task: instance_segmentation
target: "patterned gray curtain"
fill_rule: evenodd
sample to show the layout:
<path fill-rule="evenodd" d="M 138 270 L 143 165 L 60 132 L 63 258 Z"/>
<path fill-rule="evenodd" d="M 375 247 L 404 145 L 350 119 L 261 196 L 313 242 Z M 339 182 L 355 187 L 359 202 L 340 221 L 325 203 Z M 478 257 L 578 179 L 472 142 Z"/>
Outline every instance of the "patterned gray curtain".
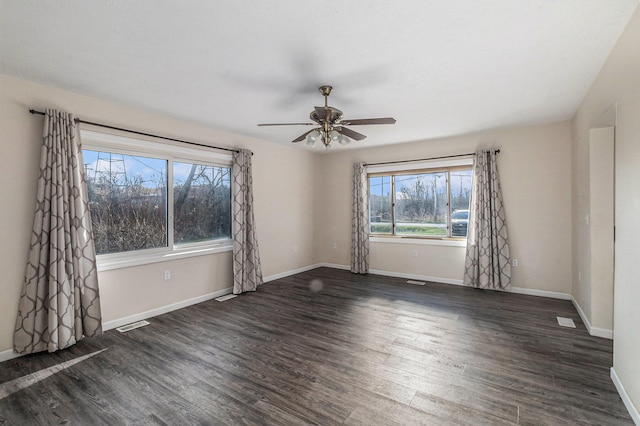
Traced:
<path fill-rule="evenodd" d="M 41 154 L 40 171 L 37 193 L 36 208 L 27 264 L 14 335 L 14 351 L 23 355 L 46 350 L 51 352 L 65 348 L 74 344 L 85 336 L 91 337 L 102 333 L 102 323 L 95 254 L 80 142 L 74 115 L 49 109 L 45 113 L 44 140 Z"/>
<path fill-rule="evenodd" d="M 351 272 L 359 274 L 367 274 L 369 269 L 369 231 L 368 184 L 366 169 L 364 163 L 354 163 L 353 180 L 353 187 L 352 226 L 351 268 Z"/>
<path fill-rule="evenodd" d="M 496 160 L 496 151 L 478 151 L 475 158 L 473 176 L 473 188 L 471 197 L 465 266 L 464 284 L 472 287 L 484 289 L 503 290 L 509 288 L 511 277 L 510 257 L 504 208 Z"/>
<path fill-rule="evenodd" d="M 234 280 L 233 293 L 238 294 L 248 291 L 255 291 L 263 282 L 259 252 L 255 226 L 252 190 L 251 151 L 243 149 L 233 154 L 232 174 L 233 218 L 233 268 Z"/>

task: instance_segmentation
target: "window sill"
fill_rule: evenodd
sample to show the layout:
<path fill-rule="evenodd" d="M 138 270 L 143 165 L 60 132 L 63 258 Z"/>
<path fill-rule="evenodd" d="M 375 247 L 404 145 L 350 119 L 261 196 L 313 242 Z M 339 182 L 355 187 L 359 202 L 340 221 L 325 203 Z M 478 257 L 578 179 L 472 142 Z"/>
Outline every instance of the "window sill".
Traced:
<path fill-rule="evenodd" d="M 153 251 L 133 253 L 128 253 L 124 255 L 97 255 L 97 268 L 98 272 L 125 268 L 149 264 L 200 256 L 232 251 L 233 247 L 233 243 L 230 239 L 215 245 L 199 246 L 194 246 L 182 248 L 177 248 L 172 251 L 163 250 L 161 251 Z"/>
<path fill-rule="evenodd" d="M 449 246 L 458 247 L 466 247 L 467 243 L 466 239 L 445 238 L 441 239 L 429 238 L 416 238 L 392 236 L 370 236 L 370 242 L 374 243 L 407 244 L 422 245 Z"/>

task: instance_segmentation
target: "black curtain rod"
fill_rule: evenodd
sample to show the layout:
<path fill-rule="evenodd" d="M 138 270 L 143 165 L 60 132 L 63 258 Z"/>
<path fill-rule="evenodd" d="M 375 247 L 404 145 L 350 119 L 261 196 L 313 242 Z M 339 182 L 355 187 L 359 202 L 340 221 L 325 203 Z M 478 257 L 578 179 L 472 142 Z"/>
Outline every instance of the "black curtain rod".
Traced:
<path fill-rule="evenodd" d="M 391 164 L 424 161 L 454 158 L 459 157 L 463 157 L 475 155 L 475 153 L 470 153 L 466 154 L 463 154 L 444 156 L 427 158 L 411 160 L 403 160 L 386 162 L 370 163 L 365 163 L 364 166 L 382 165 Z M 497 154 L 500 153 L 500 149 L 493 151 Z"/>
<path fill-rule="evenodd" d="M 233 149 L 202 144 L 178 139 L 143 132 L 122 128 L 103 124 L 94 122 L 86 121 L 76 118 L 76 122 L 110 129 L 115 130 L 122 131 L 139 135 L 152 137 L 176 142 L 197 146 L 201 147 L 210 148 L 233 152 L 240 152 Z M 39 111 L 33 109 L 29 109 L 30 114 L 45 115 L 45 112 Z"/>

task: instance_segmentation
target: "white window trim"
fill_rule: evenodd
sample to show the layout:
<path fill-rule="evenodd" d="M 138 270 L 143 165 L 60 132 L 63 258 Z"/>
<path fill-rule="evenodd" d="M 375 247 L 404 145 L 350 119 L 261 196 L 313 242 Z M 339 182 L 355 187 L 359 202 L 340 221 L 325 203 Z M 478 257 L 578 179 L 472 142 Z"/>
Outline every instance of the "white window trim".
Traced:
<path fill-rule="evenodd" d="M 124 150 L 142 155 L 162 155 L 172 157 L 178 161 L 183 160 L 204 162 L 209 162 L 215 165 L 229 167 L 232 163 L 232 155 L 229 153 L 224 153 L 202 149 L 172 145 L 148 140 L 130 137 L 126 137 L 104 133 L 81 129 L 80 134 L 83 149 L 94 149 L 107 148 Z"/>
<path fill-rule="evenodd" d="M 370 238 L 370 243 L 395 244 L 429 245 L 440 246 L 466 247 L 467 243 L 467 239 L 457 239 L 445 238 L 441 239 L 435 238 L 413 237 L 409 236 L 390 236 L 392 235 L 384 236 L 372 235 Z"/>
<path fill-rule="evenodd" d="M 371 174 L 376 173 L 390 173 L 417 170 L 421 171 L 425 169 L 431 169 L 460 166 L 473 166 L 473 156 L 468 157 L 464 157 L 449 159 L 428 160 L 397 164 L 383 164 L 366 166 L 366 172 Z"/>
<path fill-rule="evenodd" d="M 199 248 L 192 247 L 188 249 L 177 247 L 172 251 L 167 248 L 132 251 L 124 253 L 105 254 L 96 256 L 97 260 L 97 269 L 99 272 L 168 261 L 226 252 L 231 252 L 233 248 L 233 243 L 231 239 L 225 239 L 215 244 L 209 244 L 205 247 Z"/>
<path fill-rule="evenodd" d="M 183 162 L 192 162 L 200 164 L 222 167 L 231 167 L 233 156 L 229 153 L 223 153 L 194 148 L 178 146 L 137 138 L 120 136 L 81 129 L 80 133 L 83 149 L 94 150 L 108 150 L 132 155 L 147 156 L 167 160 L 169 165 L 172 161 Z M 104 271 L 199 256 L 232 251 L 234 242 L 229 238 L 220 239 L 204 242 L 181 244 L 173 244 L 173 236 L 169 231 L 167 247 L 97 255 L 97 271 Z M 172 168 L 168 166 L 167 177 L 168 189 L 172 181 Z M 167 203 L 172 204 L 172 191 L 168 191 Z M 173 216 L 170 211 L 168 221 L 173 221 Z"/>
<path fill-rule="evenodd" d="M 366 174 L 387 173 L 391 174 L 399 172 L 411 171 L 413 170 L 422 172 L 426 169 L 446 168 L 460 166 L 473 166 L 474 156 L 469 156 L 459 157 L 448 159 L 440 159 L 419 161 L 403 163 L 374 165 L 366 166 Z M 466 246 L 468 238 L 437 237 L 422 237 L 406 235 L 370 234 L 370 242 L 375 243 L 410 244 L 425 245 L 448 246 Z"/>

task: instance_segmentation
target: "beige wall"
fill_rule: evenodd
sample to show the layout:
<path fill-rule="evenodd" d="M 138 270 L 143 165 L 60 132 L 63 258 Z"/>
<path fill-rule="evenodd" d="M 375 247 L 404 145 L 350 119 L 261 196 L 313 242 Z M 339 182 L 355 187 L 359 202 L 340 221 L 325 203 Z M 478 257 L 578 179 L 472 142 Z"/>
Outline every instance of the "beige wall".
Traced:
<path fill-rule="evenodd" d="M 218 146 L 247 148 L 253 151 L 256 218 L 264 276 L 270 276 L 314 264 L 313 224 L 315 211 L 314 189 L 316 184 L 317 154 L 236 135 L 95 99 L 26 81 L 0 76 L 0 139 L 1 149 L 0 162 L 2 207 L 0 211 L 0 234 L 3 242 L 0 246 L 0 352 L 12 348 L 12 336 L 32 224 L 42 136 L 43 117 L 29 114 L 28 108 L 43 110 L 49 106 L 72 112 L 84 119 Z M 231 286 L 231 257 L 229 252 L 103 272 L 99 273 L 104 321 L 108 322 L 200 296 Z M 172 280 L 164 281 L 162 272 L 171 269 Z"/>
<path fill-rule="evenodd" d="M 637 9 L 580 107 L 573 121 L 573 142 L 572 153 L 574 166 L 573 189 L 577 204 L 574 216 L 574 240 L 577 247 L 587 239 L 588 229 L 579 219 L 587 211 L 589 201 L 585 195 L 588 191 L 589 175 L 588 141 L 590 128 L 602 126 L 603 117 L 607 116 L 613 105 L 617 105 L 615 140 L 615 220 L 616 226 L 615 257 L 615 282 L 613 323 L 614 339 L 614 369 L 636 410 L 640 407 L 640 312 L 638 306 L 640 299 L 640 260 L 640 222 L 637 217 L 640 210 L 640 56 L 637 51 L 640 44 L 640 13 Z M 582 297 L 588 292 L 583 282 L 573 279 L 573 296 Z M 574 256 L 574 268 L 583 268 L 587 265 L 583 253 L 576 252 Z"/>
<path fill-rule="evenodd" d="M 323 156 L 321 162 L 321 174 L 323 178 L 322 203 L 316 230 L 319 246 L 318 250 L 321 261 L 345 266 L 350 264 L 351 186 L 344 183 L 351 181 L 352 165 L 356 161 L 376 162 L 433 157 L 473 152 L 478 148 L 496 147 L 502 149 L 498 158 L 507 218 L 509 225 L 509 237 L 512 257 L 519 259 L 519 266 L 513 269 L 513 286 L 530 289 L 566 293 L 571 293 L 571 129 L 569 121 L 542 126 L 497 130 L 463 136 L 391 146 L 352 150 L 338 150 Z M 407 244 L 371 243 L 371 269 L 436 278 L 441 278 L 443 282 L 462 280 L 464 263 L 464 247 L 436 246 L 423 246 Z M 413 250 L 418 250 L 418 258 L 413 258 Z"/>

